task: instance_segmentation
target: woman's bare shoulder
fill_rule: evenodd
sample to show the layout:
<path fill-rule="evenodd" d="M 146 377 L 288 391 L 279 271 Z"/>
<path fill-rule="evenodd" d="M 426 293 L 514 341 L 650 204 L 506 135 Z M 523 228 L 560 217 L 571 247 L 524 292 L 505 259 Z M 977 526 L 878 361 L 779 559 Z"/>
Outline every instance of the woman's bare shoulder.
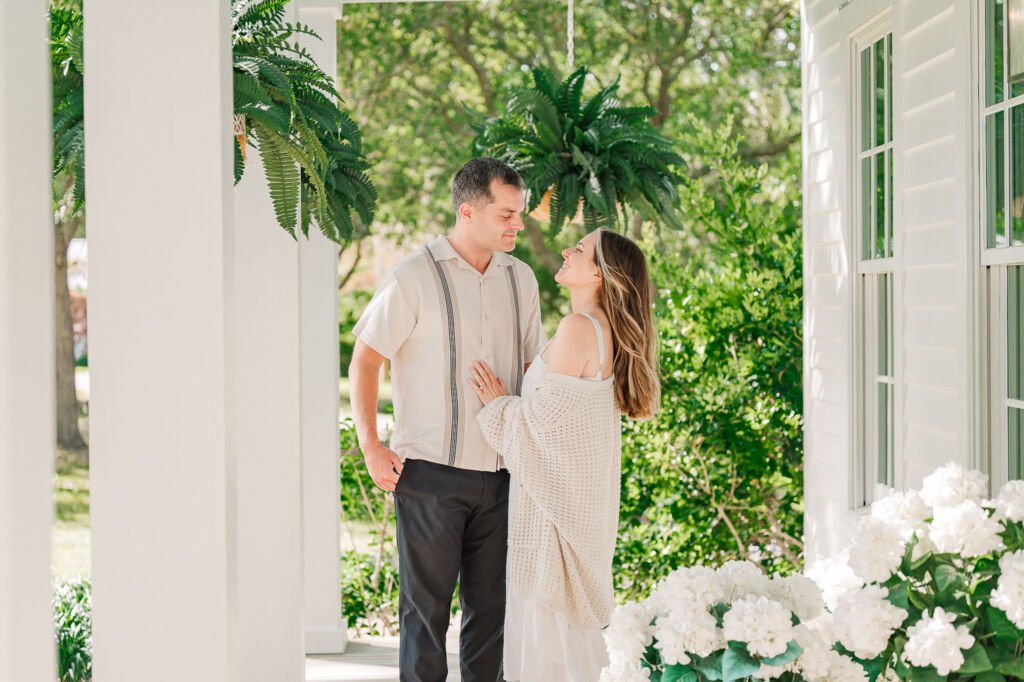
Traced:
<path fill-rule="evenodd" d="M 594 335 L 594 329 L 593 324 L 587 316 L 579 313 L 573 313 L 563 318 L 559 323 L 555 340 L 561 338 L 565 341 L 571 341 L 578 342 L 588 337 Z"/>
<path fill-rule="evenodd" d="M 585 316 L 581 314 L 572 314 L 560 320 L 557 332 L 552 341 L 548 361 L 549 371 L 567 374 L 574 376 L 580 376 L 586 364 L 592 355 L 596 357 L 597 349 L 597 341 L 592 322 Z"/>

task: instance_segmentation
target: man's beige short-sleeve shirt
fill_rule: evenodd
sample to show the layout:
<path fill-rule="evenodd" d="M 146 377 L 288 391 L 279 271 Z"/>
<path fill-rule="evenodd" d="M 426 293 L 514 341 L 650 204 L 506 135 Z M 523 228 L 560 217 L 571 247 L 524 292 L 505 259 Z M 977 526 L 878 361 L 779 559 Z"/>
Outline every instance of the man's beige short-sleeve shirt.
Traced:
<path fill-rule="evenodd" d="M 493 471 L 502 467 L 497 453 L 486 442 L 475 417 L 483 405 L 468 383 L 470 363 L 479 359 L 487 363 L 512 394 L 519 394 L 525 366 L 543 349 L 546 339 L 541 323 L 537 280 L 529 266 L 508 254 L 495 252 L 486 271 L 481 274 L 458 255 L 444 235 L 403 259 L 387 273 L 352 333 L 392 363 L 392 390 L 396 422 L 389 446 L 403 459 L 420 459 L 472 470 Z"/>

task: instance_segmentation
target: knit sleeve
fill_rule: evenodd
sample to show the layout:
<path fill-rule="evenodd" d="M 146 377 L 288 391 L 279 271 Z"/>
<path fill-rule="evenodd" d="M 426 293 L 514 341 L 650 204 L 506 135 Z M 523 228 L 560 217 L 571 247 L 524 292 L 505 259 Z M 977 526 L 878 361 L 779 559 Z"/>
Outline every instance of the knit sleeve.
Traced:
<path fill-rule="evenodd" d="M 578 551 L 593 544 L 597 538 L 615 530 L 607 528 L 603 511 L 617 513 L 618 491 L 618 445 L 609 434 L 618 429 L 618 422 L 611 397 L 577 391 L 557 382 L 545 380 L 526 397 L 506 396 L 492 401 L 477 415 L 485 437 L 502 456 L 507 468 L 544 515 L 553 523 L 562 539 Z"/>
<path fill-rule="evenodd" d="M 546 436 L 557 426 L 564 405 L 560 405 L 559 394 L 565 395 L 554 387 L 543 384 L 526 396 L 503 396 L 493 399 L 477 414 L 486 441 L 503 456 L 506 466 L 513 475 L 520 475 L 523 461 L 531 456 L 525 450 L 540 451 L 548 440 Z"/>

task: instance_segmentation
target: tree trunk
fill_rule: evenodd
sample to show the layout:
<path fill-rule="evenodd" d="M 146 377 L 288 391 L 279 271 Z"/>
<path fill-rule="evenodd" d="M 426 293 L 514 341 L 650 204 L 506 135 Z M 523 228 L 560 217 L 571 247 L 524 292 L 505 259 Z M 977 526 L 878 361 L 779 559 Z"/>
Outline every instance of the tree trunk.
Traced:
<path fill-rule="evenodd" d="M 57 440 L 59 447 L 77 450 L 87 448 L 78 426 L 78 416 L 79 408 L 76 394 L 73 325 L 70 295 L 67 280 L 67 251 L 70 240 L 79 224 L 77 219 L 55 223 L 55 245 L 56 343 L 56 394 Z"/>
<path fill-rule="evenodd" d="M 560 255 L 550 250 L 545 243 L 542 230 L 538 221 L 528 215 L 525 215 L 524 230 L 531 247 L 537 257 L 544 266 L 553 274 L 557 273 L 562 264 L 562 259 Z"/>

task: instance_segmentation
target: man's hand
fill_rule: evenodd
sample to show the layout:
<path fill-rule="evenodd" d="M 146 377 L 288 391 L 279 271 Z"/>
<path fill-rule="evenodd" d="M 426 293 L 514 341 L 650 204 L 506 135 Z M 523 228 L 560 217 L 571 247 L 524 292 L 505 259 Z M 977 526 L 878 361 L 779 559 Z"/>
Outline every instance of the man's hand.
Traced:
<path fill-rule="evenodd" d="M 402 461 L 395 452 L 380 443 L 377 432 L 376 406 L 378 394 L 380 369 L 385 357 L 357 338 L 349 370 L 351 401 L 358 440 L 369 472 L 376 485 L 386 491 L 393 492 L 402 468 Z"/>
<path fill-rule="evenodd" d="M 471 386 L 477 394 L 483 404 L 486 405 L 492 400 L 497 397 L 508 395 L 508 392 L 502 380 L 494 375 L 487 364 L 481 361 L 475 361 L 470 368 L 471 377 L 468 379 Z"/>
<path fill-rule="evenodd" d="M 363 450 L 364 460 L 368 470 L 375 484 L 383 490 L 390 492 L 394 491 L 403 468 L 403 464 L 400 458 L 394 451 L 380 443 L 377 443 Z"/>

